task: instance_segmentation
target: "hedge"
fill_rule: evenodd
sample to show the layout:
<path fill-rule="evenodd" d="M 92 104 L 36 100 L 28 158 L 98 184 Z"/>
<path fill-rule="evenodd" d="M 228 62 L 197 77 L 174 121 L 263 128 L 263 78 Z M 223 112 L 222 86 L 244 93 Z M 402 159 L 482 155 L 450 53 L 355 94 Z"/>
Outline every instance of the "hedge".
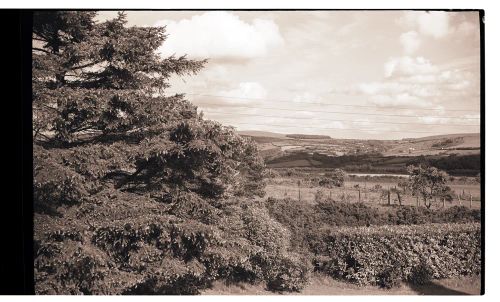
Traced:
<path fill-rule="evenodd" d="M 337 227 L 352 227 L 386 225 L 406 225 L 436 223 L 467 223 L 480 222 L 480 210 L 478 210 L 455 206 L 443 209 L 430 210 L 424 207 L 406 206 L 397 206 L 378 209 L 362 203 L 350 203 L 336 202 L 332 200 L 325 200 L 313 205 L 288 198 L 283 199 L 267 198 L 266 206 L 271 216 L 291 231 L 292 235 L 292 248 L 300 251 L 307 250 L 312 237 L 320 228 Z"/>
<path fill-rule="evenodd" d="M 439 224 L 363 227 L 351 227 L 329 228 L 319 230 L 311 241 L 310 249 L 315 253 L 315 266 L 317 271 L 323 272 L 335 278 L 341 279 L 362 285 L 391 285 L 396 281 L 405 281 L 417 283 L 426 278 L 438 279 L 466 275 L 480 274 L 481 268 L 481 238 L 480 233 L 481 227 L 479 223 L 469 224 Z"/>

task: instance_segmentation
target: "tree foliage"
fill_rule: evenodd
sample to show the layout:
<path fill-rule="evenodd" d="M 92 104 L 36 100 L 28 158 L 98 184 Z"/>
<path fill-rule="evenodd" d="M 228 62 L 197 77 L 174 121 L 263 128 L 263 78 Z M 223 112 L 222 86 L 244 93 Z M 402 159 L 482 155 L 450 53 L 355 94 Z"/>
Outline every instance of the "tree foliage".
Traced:
<path fill-rule="evenodd" d="M 255 144 L 237 134 L 234 129 L 202 118 L 195 107 L 180 94 L 168 95 L 169 79 L 173 76 L 194 75 L 206 64 L 206 60 L 190 60 L 186 56 L 162 58 L 157 50 L 166 37 L 164 28 L 127 26 L 125 13 L 105 22 L 95 22 L 96 12 L 43 11 L 34 13 L 33 28 L 33 106 L 35 238 L 35 284 L 37 293 L 98 294 L 155 293 L 176 294 L 196 293 L 212 281 L 220 278 L 251 281 L 266 280 L 276 290 L 297 290 L 305 281 L 308 269 L 288 250 L 289 237 L 282 226 L 269 217 L 264 207 L 250 198 L 262 195 L 264 163 L 257 153 Z"/>
<path fill-rule="evenodd" d="M 408 170 L 410 175 L 408 181 L 413 195 L 422 197 L 425 206 L 429 208 L 431 207 L 433 199 L 438 198 L 441 200 L 445 200 L 452 201 L 452 191 L 450 187 L 446 185 L 448 180 L 448 176 L 445 171 L 441 171 L 434 167 L 421 165 L 417 166 L 409 165 Z"/>
<path fill-rule="evenodd" d="M 324 178 L 319 181 L 319 185 L 323 187 L 331 188 L 336 187 L 343 187 L 346 178 L 346 174 L 344 170 L 340 169 L 335 169 L 334 171 L 327 173 L 325 173 Z"/>

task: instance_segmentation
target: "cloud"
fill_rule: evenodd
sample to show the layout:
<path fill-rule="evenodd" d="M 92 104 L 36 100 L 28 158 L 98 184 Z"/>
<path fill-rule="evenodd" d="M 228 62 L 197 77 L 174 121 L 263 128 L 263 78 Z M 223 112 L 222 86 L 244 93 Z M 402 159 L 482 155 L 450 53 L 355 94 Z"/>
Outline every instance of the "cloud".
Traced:
<path fill-rule="evenodd" d="M 384 67 L 385 77 L 389 78 L 392 77 L 404 76 L 423 75 L 433 73 L 437 71 L 437 68 L 428 60 L 422 57 L 417 57 L 415 58 L 407 56 L 402 57 L 394 58 L 389 59 L 389 61 L 385 63 Z"/>
<path fill-rule="evenodd" d="M 239 84 L 237 88 L 230 90 L 219 91 L 217 95 L 227 97 L 228 101 L 232 103 L 246 103 L 262 101 L 262 99 L 266 98 L 268 94 L 267 90 L 259 83 L 255 82 L 243 82 Z"/>
<path fill-rule="evenodd" d="M 450 31 L 450 12 L 436 11 L 427 12 L 415 11 L 411 12 L 405 12 L 403 16 L 399 21 L 407 26 L 416 27 L 421 34 L 429 36 L 436 38 L 441 38 L 447 35 Z"/>
<path fill-rule="evenodd" d="M 385 65 L 385 76 L 383 80 L 356 84 L 346 89 L 334 91 L 351 95 L 365 96 L 370 103 L 382 107 L 387 107 L 424 108 L 445 110 L 440 102 L 454 102 L 458 98 L 473 97 L 474 93 L 478 88 L 474 73 L 458 69 L 443 70 L 435 65 L 430 61 L 422 57 L 407 57 L 391 58 Z"/>
<path fill-rule="evenodd" d="M 372 97 L 371 102 L 372 103 L 379 106 L 384 107 L 401 106 L 418 107 L 422 108 L 426 107 L 430 107 L 433 105 L 432 102 L 427 101 L 414 95 L 409 92 L 403 92 L 398 94 L 379 94 Z"/>
<path fill-rule="evenodd" d="M 319 95 L 318 94 L 307 91 L 296 94 L 293 98 L 293 102 L 298 103 L 308 103 L 322 101 L 322 97 Z"/>
<path fill-rule="evenodd" d="M 479 128 L 479 125 L 475 123 L 474 119 L 479 119 L 481 115 L 477 114 L 466 114 L 462 115 L 455 115 L 453 119 L 452 118 L 436 116 L 419 117 L 418 120 L 426 124 L 446 124 L 450 125 L 457 124 L 464 124 L 477 125 Z M 445 115 L 441 112 L 439 112 L 438 115 Z M 435 112 L 434 115 L 436 114 Z"/>
<path fill-rule="evenodd" d="M 421 41 L 417 32 L 413 31 L 409 31 L 404 33 L 400 35 L 400 42 L 402 45 L 406 54 L 413 54 L 420 47 Z"/>
<path fill-rule="evenodd" d="M 229 12 L 219 11 L 212 11 L 177 21 L 165 20 L 158 21 L 155 26 L 166 26 L 167 39 L 161 47 L 159 52 L 164 56 L 168 56 L 174 54 L 180 55 L 187 54 L 191 57 L 201 58 L 246 59 L 267 55 L 274 48 L 283 45 L 284 41 L 280 33 L 279 28 L 274 21 L 261 19 L 254 19 L 249 23 L 242 20 L 237 16 Z"/>

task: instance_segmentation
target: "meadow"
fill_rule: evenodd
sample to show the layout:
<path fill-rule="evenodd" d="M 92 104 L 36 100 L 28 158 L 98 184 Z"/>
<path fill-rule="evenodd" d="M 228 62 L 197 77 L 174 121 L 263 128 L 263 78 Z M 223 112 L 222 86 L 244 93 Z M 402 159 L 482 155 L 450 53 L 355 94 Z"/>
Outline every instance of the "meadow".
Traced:
<path fill-rule="evenodd" d="M 320 185 L 319 182 L 327 172 L 325 169 L 310 169 L 272 169 L 267 180 L 266 193 L 266 197 L 299 199 L 299 194 L 301 201 L 311 204 L 315 203 L 316 199 L 324 197 L 339 201 L 354 203 L 355 202 L 361 202 L 373 207 L 384 208 L 387 204 L 399 205 L 399 201 L 396 195 L 392 193 L 389 204 L 388 196 L 382 194 L 387 189 L 396 187 L 400 181 L 406 180 L 404 176 L 393 176 L 386 174 L 382 175 L 374 174 L 367 174 L 363 176 L 358 176 L 354 174 L 348 174 L 343 187 L 326 188 Z M 454 199 L 450 202 L 445 202 L 444 207 L 448 208 L 454 206 L 464 206 L 474 209 L 481 209 L 481 189 L 480 184 L 475 177 L 464 177 L 452 177 L 448 184 L 452 190 Z M 417 199 L 408 192 L 406 192 L 400 195 L 402 205 L 417 205 Z M 442 202 L 437 201 L 431 206 L 434 208 L 439 208 L 443 207 Z"/>

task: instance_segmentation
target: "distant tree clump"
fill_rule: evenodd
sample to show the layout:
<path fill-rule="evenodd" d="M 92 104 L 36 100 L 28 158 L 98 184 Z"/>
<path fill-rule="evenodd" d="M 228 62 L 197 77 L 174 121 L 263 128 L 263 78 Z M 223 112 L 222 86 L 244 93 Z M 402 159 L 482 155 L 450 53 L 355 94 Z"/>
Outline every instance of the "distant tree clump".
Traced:
<path fill-rule="evenodd" d="M 326 135 L 316 135 L 298 134 L 287 134 L 286 137 L 297 139 L 331 139 L 331 137 Z"/>
<path fill-rule="evenodd" d="M 343 187 L 346 178 L 346 174 L 344 170 L 340 169 L 336 169 L 332 172 L 325 173 L 324 177 L 319 181 L 319 185 L 323 187 L 331 188 L 336 187 Z"/>
<path fill-rule="evenodd" d="M 266 281 L 272 290 L 299 290 L 306 282 L 308 267 L 294 254 L 288 252 L 290 238 L 287 230 L 269 216 L 264 206 L 250 199 L 254 196 L 263 196 L 263 175 L 265 167 L 254 143 L 238 135 L 234 129 L 202 118 L 195 107 L 180 94 L 167 96 L 169 79 L 175 75 L 193 75 L 205 65 L 206 60 L 190 60 L 183 56 L 162 58 L 157 51 L 166 38 L 165 28 L 127 26 L 125 13 L 105 22 L 95 22 L 96 12 L 43 11 L 34 13 L 32 61 L 34 166 L 34 253 L 35 289 L 37 294 L 194 294 L 217 279 L 253 281 Z"/>

